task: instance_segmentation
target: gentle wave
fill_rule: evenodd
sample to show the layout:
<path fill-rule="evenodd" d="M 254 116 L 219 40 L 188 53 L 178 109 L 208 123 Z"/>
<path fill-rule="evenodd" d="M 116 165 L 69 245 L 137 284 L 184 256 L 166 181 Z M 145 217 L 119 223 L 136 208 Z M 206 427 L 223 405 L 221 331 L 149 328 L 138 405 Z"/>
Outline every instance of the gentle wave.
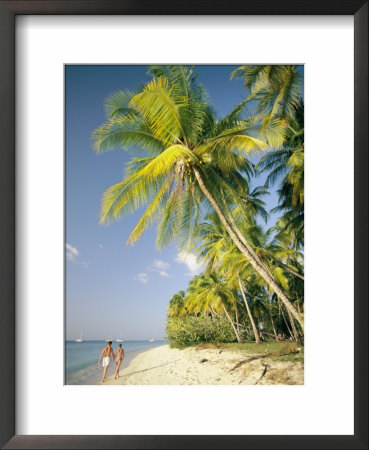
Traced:
<path fill-rule="evenodd" d="M 86 341 L 79 343 L 72 341 L 66 341 L 65 346 L 65 384 L 84 385 L 98 384 L 102 374 L 102 365 L 98 366 L 97 363 L 99 356 L 106 343 L 105 341 Z M 153 342 L 145 341 L 123 341 L 122 345 L 125 352 L 125 356 L 121 368 L 127 367 L 130 361 L 138 354 L 142 352 L 158 346 L 168 344 L 163 340 Z M 116 368 L 113 360 L 108 369 L 107 376 L 111 376 Z M 114 341 L 112 346 L 115 352 L 119 344 Z"/>

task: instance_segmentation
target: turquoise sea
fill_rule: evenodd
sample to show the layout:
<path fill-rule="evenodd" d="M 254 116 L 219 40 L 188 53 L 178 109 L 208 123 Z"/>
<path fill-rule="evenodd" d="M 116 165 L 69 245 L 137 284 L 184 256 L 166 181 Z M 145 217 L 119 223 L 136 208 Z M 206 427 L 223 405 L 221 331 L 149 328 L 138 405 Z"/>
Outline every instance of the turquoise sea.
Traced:
<path fill-rule="evenodd" d="M 97 362 L 102 349 L 106 346 L 106 342 L 102 340 L 90 340 L 79 343 L 74 341 L 66 341 L 65 346 L 65 384 L 70 385 L 90 385 L 99 384 L 102 374 L 102 365 L 98 366 Z M 121 366 L 121 369 L 125 368 L 134 357 L 140 353 L 155 347 L 167 344 L 167 341 L 163 340 L 153 341 L 155 342 L 143 341 L 127 340 L 121 343 L 125 352 L 125 357 Z M 110 365 L 107 373 L 108 377 L 112 376 L 115 370 L 114 360 Z M 119 344 L 114 341 L 112 346 L 115 352 Z"/>

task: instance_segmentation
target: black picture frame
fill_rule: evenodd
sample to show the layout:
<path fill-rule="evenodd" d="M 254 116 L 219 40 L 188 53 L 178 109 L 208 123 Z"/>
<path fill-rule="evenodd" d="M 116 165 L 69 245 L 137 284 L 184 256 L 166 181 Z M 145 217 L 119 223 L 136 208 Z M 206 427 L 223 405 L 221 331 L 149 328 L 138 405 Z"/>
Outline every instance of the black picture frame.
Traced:
<path fill-rule="evenodd" d="M 7 449 L 95 449 L 99 448 L 122 449 L 221 449 L 368 449 L 368 217 L 368 2 L 364 0 L 227 0 L 187 0 L 183 2 L 168 0 L 16 0 L 0 1 L 0 229 L 0 445 Z M 355 384 L 354 393 L 355 408 L 354 423 L 354 435 L 303 436 L 299 435 L 271 436 L 133 436 L 20 436 L 15 435 L 15 356 L 14 352 L 15 332 L 15 296 L 16 292 L 15 259 L 16 244 L 15 239 L 15 162 L 15 17 L 21 14 L 75 14 L 98 15 L 113 14 L 132 15 L 186 14 L 225 15 L 354 15 L 355 68 L 354 113 L 355 122 L 354 139 L 355 188 L 354 287 Z"/>

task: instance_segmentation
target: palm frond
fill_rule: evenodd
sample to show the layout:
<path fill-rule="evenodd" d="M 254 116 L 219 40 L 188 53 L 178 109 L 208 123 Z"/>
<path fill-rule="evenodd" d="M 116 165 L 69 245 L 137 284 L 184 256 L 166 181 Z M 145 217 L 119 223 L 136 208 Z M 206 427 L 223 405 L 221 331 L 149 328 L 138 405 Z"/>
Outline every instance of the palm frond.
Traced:
<path fill-rule="evenodd" d="M 142 92 L 138 93 L 131 99 L 130 104 L 148 123 L 154 135 L 158 137 L 168 145 L 174 142 L 182 142 L 186 143 L 186 137 L 181 123 L 179 111 L 179 106 L 175 103 L 171 97 L 171 93 L 172 89 L 169 84 L 168 80 L 164 78 L 154 79 L 146 85 Z"/>
<path fill-rule="evenodd" d="M 129 103 L 132 98 L 137 92 L 129 90 L 121 90 L 114 93 L 107 98 L 104 103 L 104 107 L 106 115 L 110 119 L 116 118 L 122 116 L 126 114 L 135 114 L 135 110 L 129 107 Z"/>
<path fill-rule="evenodd" d="M 164 142 L 158 136 L 154 135 L 149 127 L 132 114 L 126 114 L 125 116 L 110 120 L 95 130 L 92 134 L 92 139 L 95 150 L 99 154 L 119 148 L 128 151 L 135 151 L 138 146 L 145 150 L 150 154 L 157 154 L 164 149 Z"/>

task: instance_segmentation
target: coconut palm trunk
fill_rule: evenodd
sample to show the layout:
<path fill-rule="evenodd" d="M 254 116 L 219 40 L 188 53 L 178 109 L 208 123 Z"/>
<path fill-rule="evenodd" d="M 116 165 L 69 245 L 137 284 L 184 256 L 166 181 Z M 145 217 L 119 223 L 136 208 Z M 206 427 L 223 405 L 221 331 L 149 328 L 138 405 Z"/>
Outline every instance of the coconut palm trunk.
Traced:
<path fill-rule="evenodd" d="M 239 333 L 238 333 L 236 328 L 227 310 L 223 304 L 223 309 L 233 329 L 238 343 L 242 343 L 242 339 L 240 338 Z"/>
<path fill-rule="evenodd" d="M 236 305 L 235 311 L 235 315 L 237 332 L 240 333 L 239 323 L 238 316 L 238 312 L 237 307 Z"/>
<path fill-rule="evenodd" d="M 291 330 L 285 316 L 282 305 L 280 309 L 281 310 L 282 316 L 285 323 L 287 329 L 292 339 L 293 338 L 294 338 L 293 332 Z"/>
<path fill-rule="evenodd" d="M 244 236 L 238 227 L 230 210 L 225 200 L 224 195 L 222 191 L 222 196 L 224 204 L 230 224 L 242 242 L 246 247 L 254 258 L 259 259 L 264 268 L 271 277 L 273 276 L 270 271 L 268 266 L 260 259 L 253 248 Z M 296 342 L 300 343 L 298 335 L 290 310 L 287 307 L 286 309 L 288 313 L 293 330 L 295 336 Z M 304 280 L 304 277 L 292 270 L 286 265 L 273 257 L 275 261 L 276 261 L 282 265 L 286 268 L 286 270 Z M 274 323 L 272 318 L 273 326 L 274 329 Z M 276 336 L 275 329 L 274 330 L 275 337 Z M 298 315 L 300 312 L 298 309 Z M 292 308 L 294 306 L 291 304 Z"/>
<path fill-rule="evenodd" d="M 298 298 L 296 304 L 297 302 L 297 309 L 299 313 L 300 314 L 301 314 L 300 303 L 299 299 Z"/>
<path fill-rule="evenodd" d="M 272 324 L 273 330 L 274 335 L 276 342 L 279 342 L 279 338 L 276 331 L 273 318 L 271 317 Z"/>
<path fill-rule="evenodd" d="M 295 338 L 296 341 L 299 346 L 301 343 L 293 318 L 289 311 L 287 310 L 292 328 Z"/>
<path fill-rule="evenodd" d="M 214 311 L 210 306 L 209 310 L 212 318 L 214 317 Z"/>
<path fill-rule="evenodd" d="M 216 200 L 207 188 L 197 167 L 193 166 L 193 170 L 200 188 L 213 207 L 230 237 L 241 252 L 248 260 L 257 273 L 262 277 L 271 288 L 280 298 L 286 308 L 298 322 L 303 330 L 304 328 L 303 322 L 298 313 L 280 287 L 266 269 L 256 254 L 252 254 L 246 246 L 242 242 L 238 235 L 233 229 L 223 213 Z"/>
<path fill-rule="evenodd" d="M 237 275 L 238 280 L 241 293 L 244 300 L 244 301 L 248 315 L 252 326 L 256 344 L 260 344 L 260 339 L 259 334 L 256 327 L 252 314 L 245 295 L 241 281 L 239 275 Z"/>
<path fill-rule="evenodd" d="M 261 261 L 260 259 L 253 248 L 244 236 L 243 234 L 238 227 L 230 209 L 229 208 L 225 199 L 223 191 L 220 192 L 222 192 L 222 196 L 223 202 L 227 215 L 227 217 L 229 221 L 231 226 L 241 241 L 246 247 L 251 254 L 255 259 L 259 259 L 265 270 L 270 273 L 269 269 L 263 261 Z"/>
<path fill-rule="evenodd" d="M 288 272 L 304 281 L 304 276 L 300 274 L 292 269 L 286 264 L 281 261 L 269 252 L 267 252 L 268 256 L 272 258 L 276 263 L 282 267 Z"/>
<path fill-rule="evenodd" d="M 272 325 L 273 329 L 273 332 L 277 343 L 279 340 L 279 339 L 276 331 L 274 322 L 272 313 L 269 301 L 268 299 L 268 309 L 271 320 Z"/>

